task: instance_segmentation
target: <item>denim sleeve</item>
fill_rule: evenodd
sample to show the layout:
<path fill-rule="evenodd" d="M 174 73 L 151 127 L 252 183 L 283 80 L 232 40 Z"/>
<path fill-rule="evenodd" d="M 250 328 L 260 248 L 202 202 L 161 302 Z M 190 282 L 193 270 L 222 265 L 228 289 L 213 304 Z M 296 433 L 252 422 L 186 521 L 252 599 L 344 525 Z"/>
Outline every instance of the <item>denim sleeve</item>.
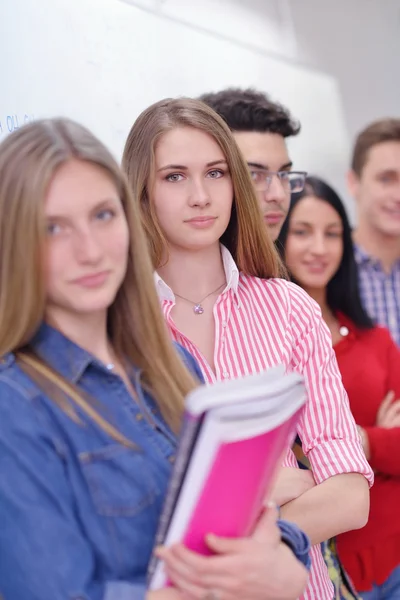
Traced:
<path fill-rule="evenodd" d="M 96 580 L 96 568 L 94 555 L 77 519 L 71 490 L 63 460 L 44 424 L 39 421 L 31 402 L 3 381 L 0 381 L 0 587 L 0 596 L 6 600 L 126 600 L 143 600 L 145 596 L 144 586 L 114 582 L 107 583 Z"/>
<path fill-rule="evenodd" d="M 280 519 L 278 523 L 281 533 L 281 538 L 284 543 L 289 546 L 299 561 L 309 570 L 311 566 L 310 551 L 311 545 L 308 536 L 294 524 Z"/>
<path fill-rule="evenodd" d="M 115 581 L 117 582 L 108 582 L 106 586 L 105 593 L 102 600 L 145 600 L 146 593 L 146 589 L 144 585 L 136 585 L 124 582 Z"/>

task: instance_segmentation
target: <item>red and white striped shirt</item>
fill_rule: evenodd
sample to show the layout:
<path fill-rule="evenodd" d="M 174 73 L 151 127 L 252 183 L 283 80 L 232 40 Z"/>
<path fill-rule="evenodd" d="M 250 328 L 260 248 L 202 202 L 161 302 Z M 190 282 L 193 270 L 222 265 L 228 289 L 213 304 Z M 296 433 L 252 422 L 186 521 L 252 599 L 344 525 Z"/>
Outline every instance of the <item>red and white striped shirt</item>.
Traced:
<path fill-rule="evenodd" d="M 229 251 L 222 246 L 222 254 L 227 282 L 227 286 L 216 301 L 213 311 L 215 322 L 215 343 L 214 356 L 215 374 L 198 348 L 175 327 L 171 314 L 175 301 L 173 290 L 155 273 L 156 285 L 166 320 L 173 338 L 182 345 L 197 359 L 207 382 L 238 377 L 267 369 L 278 364 L 284 364 L 287 370 L 301 373 L 305 378 L 309 399 L 299 424 L 298 432 L 302 441 L 303 449 L 311 464 L 316 483 L 320 483 L 334 475 L 355 472 L 363 474 L 372 485 L 373 473 L 364 455 L 354 420 L 351 413 L 347 396 L 342 384 L 329 330 L 322 319 L 319 307 L 300 287 L 281 279 L 261 279 L 240 273 Z M 311 549 L 312 566 L 308 586 L 302 599 L 307 600 L 332 600 L 334 592 L 319 544 Z M 297 460 L 290 449 L 284 461 L 284 466 L 297 467 Z"/>

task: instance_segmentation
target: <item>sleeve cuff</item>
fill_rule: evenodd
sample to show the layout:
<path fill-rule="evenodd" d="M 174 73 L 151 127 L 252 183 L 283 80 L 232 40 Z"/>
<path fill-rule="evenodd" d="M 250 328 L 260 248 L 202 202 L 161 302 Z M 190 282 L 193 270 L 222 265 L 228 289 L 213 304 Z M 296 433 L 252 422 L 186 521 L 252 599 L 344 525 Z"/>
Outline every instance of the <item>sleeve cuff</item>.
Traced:
<path fill-rule="evenodd" d="M 106 583 L 105 594 L 103 600 L 145 600 L 146 594 L 146 585 L 133 584 L 126 582 L 120 581 Z"/>
<path fill-rule="evenodd" d="M 325 443 L 319 444 L 309 451 L 307 456 L 310 461 L 316 483 L 319 484 L 333 476 L 341 474 L 352 473 L 358 473 L 364 476 L 372 487 L 374 480 L 374 474 L 365 456 L 360 443 L 358 445 L 356 441 L 350 444 L 348 440 L 344 441 L 337 439 Z"/>
<path fill-rule="evenodd" d="M 307 535 L 294 524 L 281 520 L 277 523 L 280 529 L 282 542 L 286 544 L 293 552 L 298 560 L 309 570 L 311 566 L 310 551 L 311 546 L 310 541 Z"/>

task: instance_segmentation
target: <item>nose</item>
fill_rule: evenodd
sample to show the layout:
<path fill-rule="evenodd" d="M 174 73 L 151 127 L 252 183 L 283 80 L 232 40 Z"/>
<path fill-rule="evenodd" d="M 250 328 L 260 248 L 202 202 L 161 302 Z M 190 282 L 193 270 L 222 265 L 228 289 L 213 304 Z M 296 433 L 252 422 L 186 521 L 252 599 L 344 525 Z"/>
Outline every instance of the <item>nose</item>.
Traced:
<path fill-rule="evenodd" d="M 210 204 L 210 196 L 206 185 L 203 179 L 193 180 L 191 184 L 189 200 L 191 206 L 197 206 L 203 208 Z"/>
<path fill-rule="evenodd" d="M 76 259 L 81 263 L 94 265 L 98 263 L 102 256 L 102 249 L 98 239 L 93 230 L 89 227 L 75 232 L 74 239 L 74 251 Z"/>
<path fill-rule="evenodd" d="M 325 237 L 322 233 L 318 234 L 318 233 L 313 236 L 313 237 L 311 241 L 311 252 L 315 255 L 320 256 L 325 254 L 326 252 L 326 241 Z"/>
<path fill-rule="evenodd" d="M 278 176 L 275 174 L 272 176 L 270 184 L 268 188 L 264 193 L 264 197 L 266 202 L 272 202 L 280 204 L 286 201 L 290 195 L 290 190 L 285 188 Z"/>

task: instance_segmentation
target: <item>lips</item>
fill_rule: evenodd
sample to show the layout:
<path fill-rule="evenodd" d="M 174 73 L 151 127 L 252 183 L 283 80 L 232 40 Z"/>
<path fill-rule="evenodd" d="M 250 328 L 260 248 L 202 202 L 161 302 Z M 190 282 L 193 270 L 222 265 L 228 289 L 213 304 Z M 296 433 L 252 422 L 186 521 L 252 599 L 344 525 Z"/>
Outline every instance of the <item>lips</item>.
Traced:
<path fill-rule="evenodd" d="M 264 220 L 268 223 L 277 223 L 283 220 L 285 216 L 284 213 L 280 212 L 273 212 L 269 213 L 265 213 L 264 216 Z"/>
<path fill-rule="evenodd" d="M 195 217 L 186 221 L 185 222 L 185 223 L 194 228 L 200 229 L 204 229 L 210 227 L 215 223 L 216 219 L 216 217 L 208 216 L 202 216 L 200 217 Z"/>
<path fill-rule="evenodd" d="M 213 221 L 217 218 L 216 217 L 210 216 L 202 216 L 200 217 L 195 217 L 186 221 L 188 223 L 197 223 Z"/>
<path fill-rule="evenodd" d="M 400 218 L 400 208 L 391 208 L 385 207 L 383 210 L 385 211 L 387 215 L 396 219 Z"/>
<path fill-rule="evenodd" d="M 303 263 L 309 272 L 317 274 L 323 273 L 326 269 L 328 265 L 324 262 L 318 261 L 312 261 L 314 262 L 307 263 Z"/>
<path fill-rule="evenodd" d="M 80 286 L 90 288 L 99 287 L 104 284 L 109 275 L 109 271 L 104 271 L 96 273 L 87 275 L 74 280 L 73 283 Z"/>

